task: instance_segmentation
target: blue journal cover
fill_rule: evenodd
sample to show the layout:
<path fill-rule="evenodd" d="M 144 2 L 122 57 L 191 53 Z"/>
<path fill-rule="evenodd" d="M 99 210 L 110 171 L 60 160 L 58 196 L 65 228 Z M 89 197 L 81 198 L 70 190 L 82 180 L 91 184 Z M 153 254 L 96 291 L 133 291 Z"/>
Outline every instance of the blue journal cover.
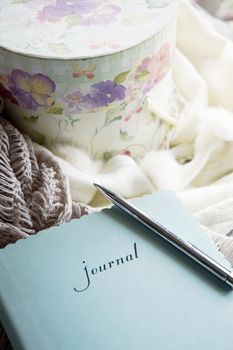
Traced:
<path fill-rule="evenodd" d="M 211 349 L 231 350 L 233 346 L 233 292 L 222 282 L 136 221 L 116 208 L 111 208 L 47 230 L 37 235 L 8 246 L 0 252 L 0 318 L 9 336 L 15 350 L 145 350 L 187 350 Z M 229 265 L 172 192 L 165 191 L 134 200 L 133 203 L 183 239 L 191 241 L 229 269 Z"/>

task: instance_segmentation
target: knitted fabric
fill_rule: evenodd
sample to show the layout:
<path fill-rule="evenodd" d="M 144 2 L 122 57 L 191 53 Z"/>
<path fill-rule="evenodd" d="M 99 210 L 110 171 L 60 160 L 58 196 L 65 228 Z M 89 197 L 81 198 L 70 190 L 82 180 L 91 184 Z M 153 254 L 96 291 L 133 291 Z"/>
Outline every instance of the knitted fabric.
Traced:
<path fill-rule="evenodd" d="M 72 218 L 77 218 L 89 211 L 89 207 L 79 204 L 73 204 L 68 186 L 68 182 L 57 161 L 53 155 L 45 149 L 38 151 L 34 151 L 33 145 L 29 137 L 23 135 L 8 122 L 0 117 L 0 247 L 2 248 L 9 243 L 13 243 L 19 239 L 26 238 L 30 235 L 47 228 L 68 221 Z"/>
<path fill-rule="evenodd" d="M 35 151 L 33 145 L 29 137 L 24 136 L 7 121 L 0 116 L 0 249 L 10 243 L 14 243 L 19 239 L 25 239 L 30 235 L 42 230 L 69 220 L 73 218 L 78 218 L 92 211 L 89 206 L 77 203 L 72 203 L 68 182 L 66 177 L 63 173 L 57 160 L 49 151 L 42 149 Z M 0 326 L 0 350 L 7 350 L 12 349 L 3 329 Z"/>

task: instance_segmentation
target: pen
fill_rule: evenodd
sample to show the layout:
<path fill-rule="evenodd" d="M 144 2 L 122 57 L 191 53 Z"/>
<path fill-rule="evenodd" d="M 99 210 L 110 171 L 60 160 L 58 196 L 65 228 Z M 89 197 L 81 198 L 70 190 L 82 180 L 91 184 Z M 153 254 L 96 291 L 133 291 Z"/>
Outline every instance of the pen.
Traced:
<path fill-rule="evenodd" d="M 122 210 L 146 226 L 158 235 L 170 243 L 191 258 L 213 274 L 233 288 L 233 272 L 222 265 L 210 257 L 197 247 L 187 240 L 187 242 L 179 238 L 179 237 L 156 221 L 148 216 L 129 202 L 120 196 L 106 188 L 101 185 L 94 183 L 94 185 L 105 197 Z"/>

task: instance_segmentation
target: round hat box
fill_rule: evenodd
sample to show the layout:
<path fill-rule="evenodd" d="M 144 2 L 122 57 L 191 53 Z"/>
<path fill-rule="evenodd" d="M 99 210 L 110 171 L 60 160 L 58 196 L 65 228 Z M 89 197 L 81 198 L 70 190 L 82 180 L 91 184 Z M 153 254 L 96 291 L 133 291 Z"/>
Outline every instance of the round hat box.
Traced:
<path fill-rule="evenodd" d="M 48 146 L 55 142 L 72 144 L 85 151 L 93 158 L 106 160 L 117 154 L 124 154 L 139 157 L 153 147 L 159 122 L 149 116 L 143 105 L 148 93 L 154 89 L 159 89 L 160 83 L 169 72 L 172 61 L 175 43 L 176 5 L 174 0 L 3 0 L 0 5 L 0 94 L 4 99 L 5 110 L 18 128 L 31 136 L 34 141 Z"/>

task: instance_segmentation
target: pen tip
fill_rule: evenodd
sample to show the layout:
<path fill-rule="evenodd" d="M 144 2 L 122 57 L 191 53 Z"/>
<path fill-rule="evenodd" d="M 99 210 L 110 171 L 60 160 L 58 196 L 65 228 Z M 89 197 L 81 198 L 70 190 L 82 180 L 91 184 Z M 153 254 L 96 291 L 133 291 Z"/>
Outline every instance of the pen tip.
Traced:
<path fill-rule="evenodd" d="M 106 189 L 102 186 L 96 183 L 93 183 L 93 186 L 95 186 L 97 190 L 98 190 L 103 193 L 107 192 L 106 191 Z"/>
<path fill-rule="evenodd" d="M 105 197 L 107 196 L 109 200 L 109 197 L 114 197 L 115 195 L 113 192 L 103 186 L 96 183 L 93 183 L 93 184 L 97 189 L 98 190 L 99 190 L 103 195 L 104 193 Z"/>

